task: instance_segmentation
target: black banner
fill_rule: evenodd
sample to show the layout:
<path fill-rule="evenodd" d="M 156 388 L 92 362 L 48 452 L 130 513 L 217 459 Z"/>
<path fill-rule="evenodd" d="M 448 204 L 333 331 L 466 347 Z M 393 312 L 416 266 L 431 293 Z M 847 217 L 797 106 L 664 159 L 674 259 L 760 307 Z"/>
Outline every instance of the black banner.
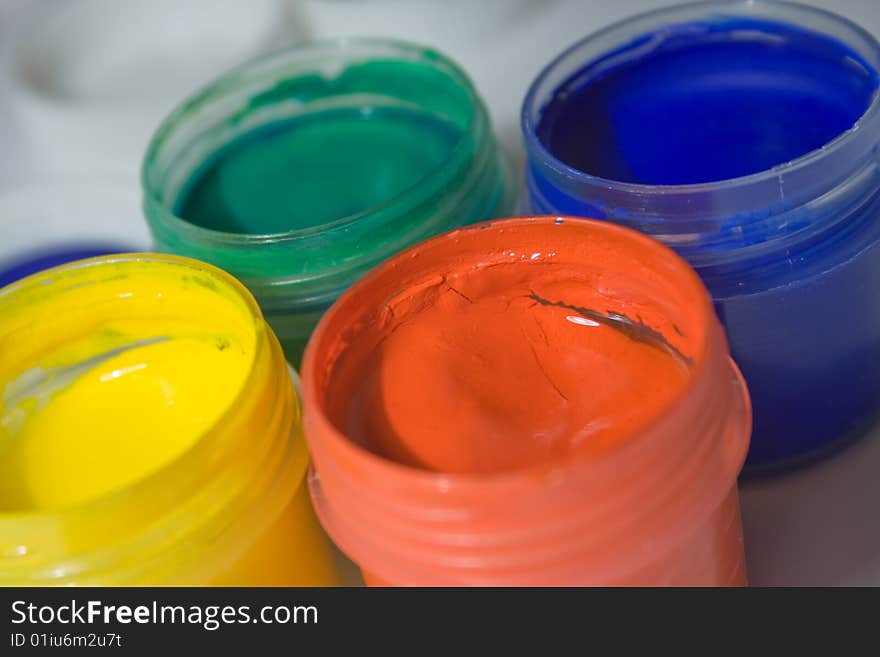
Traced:
<path fill-rule="evenodd" d="M 422 648 L 460 645 L 463 655 L 476 638 L 499 646 L 530 637 L 545 644 L 543 654 L 555 654 L 568 642 L 610 641 L 619 648 L 646 644 L 680 646 L 694 628 L 701 633 L 716 631 L 729 642 L 732 634 L 783 630 L 788 618 L 799 635 L 810 628 L 809 615 L 818 613 L 827 625 L 829 617 L 811 602 L 814 592 L 786 590 L 512 589 L 263 589 L 97 588 L 23 589 L 0 589 L 1 626 L 0 655 L 91 650 L 139 652 L 149 649 L 175 652 L 190 649 L 249 651 L 259 655 L 284 649 L 288 655 L 314 648 L 324 655 L 327 649 L 351 646 L 409 646 L 413 655 L 423 654 Z M 861 605 L 846 591 L 836 589 L 824 605 L 849 599 L 854 610 Z M 872 614 L 873 604 L 860 610 Z"/>

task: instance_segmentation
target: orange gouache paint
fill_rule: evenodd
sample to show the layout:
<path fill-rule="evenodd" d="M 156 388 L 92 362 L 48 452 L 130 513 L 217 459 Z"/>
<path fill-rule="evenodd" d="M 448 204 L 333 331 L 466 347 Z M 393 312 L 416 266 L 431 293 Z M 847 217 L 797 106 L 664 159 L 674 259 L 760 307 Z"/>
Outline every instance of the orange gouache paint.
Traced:
<path fill-rule="evenodd" d="M 747 448 L 751 419 L 746 390 L 728 355 L 725 338 L 702 283 L 686 263 L 657 242 L 629 230 L 590 220 L 546 217 L 503 220 L 445 234 L 394 257 L 357 284 L 329 310 L 310 343 L 303 366 L 305 424 L 316 473 L 311 482 L 313 499 L 324 526 L 344 551 L 361 566 L 368 584 L 419 585 L 733 585 L 746 583 L 736 481 Z"/>

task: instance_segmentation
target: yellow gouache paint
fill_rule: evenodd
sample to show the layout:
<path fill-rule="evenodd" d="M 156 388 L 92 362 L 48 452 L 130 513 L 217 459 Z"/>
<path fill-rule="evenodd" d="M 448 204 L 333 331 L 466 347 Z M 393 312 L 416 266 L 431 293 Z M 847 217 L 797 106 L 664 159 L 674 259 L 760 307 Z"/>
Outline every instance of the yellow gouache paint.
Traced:
<path fill-rule="evenodd" d="M 308 504 L 304 479 L 308 459 L 301 433 L 299 404 L 276 340 L 246 289 L 228 275 L 203 263 L 173 256 L 123 255 L 88 260 L 42 272 L 0 290 L 0 583 L 62 583 L 316 585 L 337 583 L 332 554 Z"/>
<path fill-rule="evenodd" d="M 255 328 L 242 320 L 244 307 L 236 307 L 233 300 L 207 292 L 198 282 L 199 273 L 186 276 L 160 263 L 143 262 L 134 278 L 126 273 L 130 263 L 109 264 L 98 280 L 78 285 L 85 270 L 71 273 L 64 297 L 53 300 L 53 286 L 40 284 L 16 296 L 0 323 L 0 332 L 4 337 L 0 378 L 3 383 L 0 405 L 0 510 L 58 509 L 86 502 L 136 481 L 162 467 L 192 445 L 219 417 L 242 387 L 254 356 Z M 53 274 L 44 274 L 44 280 L 51 283 Z M 164 293 L 172 285 L 175 293 Z"/>

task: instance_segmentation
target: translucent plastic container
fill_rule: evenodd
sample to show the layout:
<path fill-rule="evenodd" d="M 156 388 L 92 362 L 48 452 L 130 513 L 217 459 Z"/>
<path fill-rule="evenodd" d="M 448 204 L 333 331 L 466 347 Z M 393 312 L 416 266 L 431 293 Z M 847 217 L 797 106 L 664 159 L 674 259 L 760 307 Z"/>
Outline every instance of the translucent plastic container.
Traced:
<path fill-rule="evenodd" d="M 818 456 L 862 434 L 880 412 L 880 370 L 874 365 L 880 357 L 880 298 L 874 292 L 880 285 L 880 173 L 876 162 L 880 137 L 880 96 L 868 94 L 867 107 L 855 123 L 809 153 L 749 175 L 692 184 L 648 184 L 610 179 L 565 163 L 538 136 L 547 105 L 562 87 L 623 61 L 634 67 L 665 47 L 671 54 L 713 34 L 758 44 L 777 43 L 776 58 L 805 44 L 813 63 L 789 69 L 774 88 L 782 99 L 806 89 L 821 101 L 820 109 L 843 102 L 849 78 L 864 84 L 880 71 L 880 43 L 857 25 L 833 14 L 803 5 L 761 1 L 688 4 L 636 16 L 589 36 L 560 55 L 535 80 L 524 103 L 522 118 L 528 158 L 524 204 L 530 212 L 567 214 L 600 218 L 643 231 L 675 249 L 697 270 L 712 295 L 717 312 L 727 331 L 731 352 L 748 382 L 756 418 L 747 469 L 777 468 Z M 704 155 L 706 166 L 721 167 L 734 148 L 763 157 L 778 144 L 753 135 L 750 122 L 726 150 L 707 140 Z M 736 81 L 720 66 L 708 90 L 720 89 L 719 77 L 734 86 L 755 78 L 758 92 L 767 72 L 779 73 L 762 59 L 763 65 L 739 72 Z M 606 152 L 646 154 L 636 140 L 608 129 Z M 798 130 L 812 131 L 811 122 L 783 118 L 772 134 L 799 143 Z M 683 157 L 667 151 L 644 156 L 658 174 L 672 170 Z M 691 57 L 688 71 L 679 68 L 679 76 L 694 75 L 694 89 L 707 73 Z M 616 112 L 637 111 L 638 100 L 622 101 Z M 795 116 L 822 117 L 808 102 Z M 700 175 L 700 157 L 691 160 L 693 175 Z M 747 69 L 751 60 L 739 59 L 737 65 Z"/>
<path fill-rule="evenodd" d="M 314 463 L 310 484 L 316 511 L 332 539 L 362 570 L 368 585 L 744 585 L 746 578 L 736 480 L 748 446 L 751 417 L 747 391 L 728 354 L 724 334 L 704 287 L 686 263 L 660 244 L 634 232 L 602 222 L 547 217 L 503 220 L 453 231 L 409 249 L 375 269 L 344 294 L 322 319 L 305 354 L 302 383 L 306 433 Z M 631 356 L 686 369 L 685 380 L 650 379 Z M 427 329 L 417 351 L 400 348 L 400 335 L 421 324 Z M 557 285 L 570 285 L 571 304 L 551 300 Z M 486 302 L 494 322 L 472 320 L 474 308 Z M 601 304 L 602 312 L 579 307 L 585 298 Z M 582 368 L 585 348 L 595 370 Z M 559 432 L 572 412 L 578 420 Z M 510 296 L 492 300 L 493 290 Z M 496 287 L 501 270 L 508 281 Z M 412 401 L 402 408 L 401 394 Z"/>
<path fill-rule="evenodd" d="M 334 554 L 312 511 L 305 482 L 308 454 L 302 434 L 299 402 L 278 343 L 249 293 L 234 279 L 212 266 L 173 256 L 122 255 L 75 262 L 37 274 L 0 290 L 0 355 L 2 482 L 0 486 L 0 585 L 330 585 L 338 583 Z M 197 351 L 235 360 L 240 381 L 220 363 L 219 371 L 191 370 L 187 357 Z M 205 393 L 205 389 L 226 391 L 223 397 Z M 211 331 L 219 331 L 214 352 Z"/>

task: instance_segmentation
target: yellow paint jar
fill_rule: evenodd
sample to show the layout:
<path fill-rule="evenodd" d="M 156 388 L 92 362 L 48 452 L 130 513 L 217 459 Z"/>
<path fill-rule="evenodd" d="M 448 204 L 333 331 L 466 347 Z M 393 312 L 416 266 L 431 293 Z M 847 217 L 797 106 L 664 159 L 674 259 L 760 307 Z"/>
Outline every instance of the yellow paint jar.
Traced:
<path fill-rule="evenodd" d="M 185 258 L 149 254 L 109 256 L 76 262 L 31 276 L 0 290 L 0 585 L 330 585 L 338 583 L 334 555 L 312 512 L 304 479 L 309 457 L 302 435 L 300 406 L 280 346 L 249 292 L 231 276 L 211 266 Z"/>

